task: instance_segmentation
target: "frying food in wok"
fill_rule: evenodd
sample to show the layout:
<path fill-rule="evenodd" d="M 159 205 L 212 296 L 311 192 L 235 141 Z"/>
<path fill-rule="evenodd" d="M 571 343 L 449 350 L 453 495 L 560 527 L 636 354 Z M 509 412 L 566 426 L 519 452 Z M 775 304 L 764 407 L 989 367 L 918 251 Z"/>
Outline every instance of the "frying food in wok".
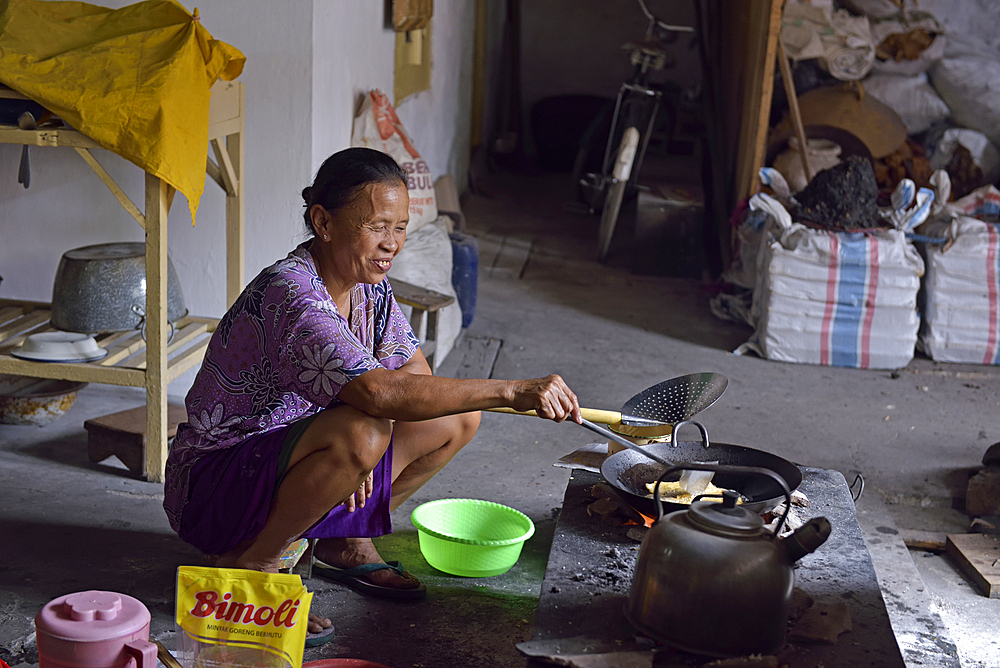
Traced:
<path fill-rule="evenodd" d="M 660 498 L 664 501 L 684 505 L 690 505 L 694 498 L 692 494 L 682 488 L 680 481 L 669 482 L 665 481 L 660 484 Z M 713 502 L 721 502 L 724 489 L 708 481 L 707 486 L 701 494 L 711 496 L 701 500 Z M 644 484 L 648 491 L 647 498 L 654 499 L 656 481 Z M 742 494 L 737 501 L 738 505 L 743 503 Z"/>

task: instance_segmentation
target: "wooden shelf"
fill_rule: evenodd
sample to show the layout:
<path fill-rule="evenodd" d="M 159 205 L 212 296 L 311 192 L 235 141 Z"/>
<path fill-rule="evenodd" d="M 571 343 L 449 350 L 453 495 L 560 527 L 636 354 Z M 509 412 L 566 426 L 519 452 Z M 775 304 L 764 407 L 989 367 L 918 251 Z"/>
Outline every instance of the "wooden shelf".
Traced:
<path fill-rule="evenodd" d="M 9 354 L 28 334 L 50 330 L 48 303 L 0 299 L 0 373 L 139 387 L 146 389 L 146 417 L 145 476 L 149 481 L 162 482 L 167 454 L 168 408 L 166 391 L 169 382 L 201 362 L 218 320 L 186 316 L 177 323 L 174 338 L 168 341 L 170 326 L 167 320 L 167 218 L 175 190 L 153 174 L 145 173 L 145 199 L 142 207 L 134 203 L 90 152 L 100 146 L 85 134 L 70 128 L 41 128 L 33 131 L 0 125 L 0 143 L 56 148 L 69 147 L 77 152 L 132 218 L 146 231 L 146 342 L 138 332 L 104 333 L 95 338 L 110 352 L 105 359 L 87 363 L 46 363 L 18 359 Z M 212 87 L 207 138 L 214 156 L 206 160 L 206 173 L 226 193 L 226 304 L 232 305 L 244 287 L 244 216 L 243 179 L 245 155 L 244 128 L 245 91 L 241 83 L 219 81 Z M 0 88 L 0 98 L 28 99 L 13 90 Z"/>
<path fill-rule="evenodd" d="M 108 350 L 108 354 L 104 359 L 82 363 L 44 363 L 16 358 L 10 354 L 31 334 L 56 330 L 49 323 L 49 304 L 0 299 L 0 373 L 137 387 L 145 387 L 146 355 L 146 344 L 138 330 L 96 334 L 95 338 L 99 346 Z M 217 319 L 192 316 L 184 316 L 175 325 L 175 334 L 167 346 L 167 384 L 202 361 L 211 335 L 219 324 Z"/>

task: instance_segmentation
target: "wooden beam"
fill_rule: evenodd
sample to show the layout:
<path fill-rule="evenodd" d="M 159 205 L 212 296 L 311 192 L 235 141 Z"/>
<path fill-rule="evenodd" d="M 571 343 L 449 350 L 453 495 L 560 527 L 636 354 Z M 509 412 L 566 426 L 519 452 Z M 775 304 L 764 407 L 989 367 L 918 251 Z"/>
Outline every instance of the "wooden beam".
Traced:
<path fill-rule="evenodd" d="M 49 312 L 40 310 L 25 315 L 4 325 L 0 330 L 0 342 L 6 343 L 9 337 L 14 336 L 41 323 L 48 321 L 50 316 Z"/>
<path fill-rule="evenodd" d="M 51 328 L 46 318 L 46 321 L 31 328 L 14 337 L 4 340 L 0 348 L 0 354 L 7 354 L 22 343 L 27 337 L 33 334 L 43 332 Z"/>
<path fill-rule="evenodd" d="M 186 350 L 179 354 L 172 362 L 169 371 L 169 380 L 173 380 L 191 368 L 202 363 L 208 346 L 209 341 L 207 340 Z"/>
<path fill-rule="evenodd" d="M 138 332 L 132 332 L 133 338 L 128 341 L 118 344 L 113 345 L 109 344 L 109 354 L 99 363 L 106 366 L 113 366 L 133 355 L 143 349 L 146 344 L 138 334 Z"/>
<path fill-rule="evenodd" d="M 0 143 L 48 147 L 59 147 L 102 148 L 99 144 L 76 130 L 54 129 L 22 130 L 16 127 L 0 126 Z"/>
<path fill-rule="evenodd" d="M 210 142 L 216 157 L 216 162 L 219 169 L 224 186 L 224 189 L 228 196 L 235 197 L 237 193 L 239 177 L 236 173 L 233 163 L 226 149 L 222 145 L 220 139 L 214 139 Z"/>
<path fill-rule="evenodd" d="M 807 184 L 812 179 L 812 175 L 807 156 L 807 144 L 801 115 L 798 104 L 797 95 L 786 51 L 779 39 L 778 61 L 789 106 L 789 111 L 798 144 L 798 150 Z"/>
<path fill-rule="evenodd" d="M 220 79 L 212 87 L 210 91 L 211 97 L 211 103 L 209 109 L 209 139 L 230 134 L 238 130 L 219 131 L 220 128 L 229 128 L 233 122 L 238 122 L 243 114 L 244 99 L 242 94 L 243 86 L 240 82 L 227 82 Z"/>
<path fill-rule="evenodd" d="M 393 290 L 394 297 L 399 303 L 414 307 L 423 311 L 434 312 L 455 302 L 455 298 L 439 292 L 419 287 L 395 278 L 391 278 L 390 283 Z"/>
<path fill-rule="evenodd" d="M 145 217 L 124 191 L 96 159 L 89 149 L 76 147 L 75 150 L 87 163 L 109 189 L 126 211 L 138 222 L 141 227 L 145 228 L 146 224 Z"/>
<path fill-rule="evenodd" d="M 22 312 L 26 313 L 32 310 L 43 309 L 50 309 L 50 303 L 37 301 L 24 300 L 4 298 L 0 298 L 0 307 L 12 307 L 20 309 Z"/>
<path fill-rule="evenodd" d="M 900 529 L 900 535 L 907 548 L 917 550 L 940 553 L 946 551 L 946 534 L 918 530 Z"/>
<path fill-rule="evenodd" d="M 209 139 L 219 139 L 242 132 L 243 127 L 242 118 L 234 118 L 209 125 Z M 242 89 L 240 94 L 242 95 Z"/>
<path fill-rule="evenodd" d="M 134 331 L 129 330 L 125 331 L 112 332 L 104 333 L 100 333 L 95 336 L 96 341 L 101 347 L 108 348 L 114 345 L 119 341 L 135 333 Z"/>
<path fill-rule="evenodd" d="M 25 309 L 18 307 L 0 307 L 0 323 L 5 323 L 8 321 L 19 317 L 25 313 Z"/>
<path fill-rule="evenodd" d="M 124 386 L 141 387 L 145 386 L 145 373 L 140 370 L 105 366 L 89 363 L 67 363 L 51 364 L 28 361 L 0 355 L 0 373 L 6 373 L 36 377 Z"/>
<path fill-rule="evenodd" d="M 762 26 L 766 31 L 751 37 L 750 42 L 755 45 L 746 58 L 751 61 L 743 107 L 744 113 L 740 152 L 737 169 L 736 194 L 737 201 L 747 198 L 757 190 L 758 172 L 763 163 L 768 132 L 774 79 L 774 68 L 781 28 L 783 0 L 770 0 L 766 24 Z"/>
<path fill-rule="evenodd" d="M 192 341 L 208 331 L 208 326 L 204 323 L 192 323 L 176 332 L 166 350 L 169 356 Z M 136 368 L 145 368 L 146 364 L 146 357 L 144 353 L 139 355 L 132 362 Z"/>
<path fill-rule="evenodd" d="M 147 399 L 147 444 L 145 456 L 145 477 L 152 482 L 163 482 L 167 451 L 167 391 L 168 378 L 166 342 L 168 333 L 167 314 L 167 183 L 152 174 L 145 173 L 146 197 L 145 207 L 147 224 L 146 235 L 146 346 L 147 366 L 145 372 L 145 383 Z"/>
<path fill-rule="evenodd" d="M 226 152 L 235 177 L 235 190 L 233 194 L 227 194 L 226 203 L 226 263 L 227 306 L 232 306 L 244 288 L 245 262 L 245 230 L 244 221 L 245 191 L 243 178 L 245 166 L 244 122 L 242 114 L 239 119 L 239 132 L 226 136 Z M 240 109 L 243 109 L 243 87 L 239 86 Z"/>
<path fill-rule="evenodd" d="M 226 187 L 226 186 L 222 178 L 221 172 L 217 164 L 207 157 L 206 171 L 207 175 L 215 181 L 224 192 Z"/>

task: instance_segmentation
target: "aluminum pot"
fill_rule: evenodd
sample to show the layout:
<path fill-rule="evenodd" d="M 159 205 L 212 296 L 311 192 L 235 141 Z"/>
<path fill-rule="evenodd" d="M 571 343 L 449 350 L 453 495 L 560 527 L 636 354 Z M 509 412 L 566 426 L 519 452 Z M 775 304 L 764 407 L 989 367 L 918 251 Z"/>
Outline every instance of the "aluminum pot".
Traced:
<path fill-rule="evenodd" d="M 61 258 L 54 281 L 51 311 L 51 325 L 61 330 L 91 334 L 101 332 L 125 331 L 144 328 L 146 299 L 145 244 L 140 242 L 123 242 L 87 246 L 67 251 Z M 167 258 L 167 320 L 173 323 L 188 314 L 175 268 Z"/>

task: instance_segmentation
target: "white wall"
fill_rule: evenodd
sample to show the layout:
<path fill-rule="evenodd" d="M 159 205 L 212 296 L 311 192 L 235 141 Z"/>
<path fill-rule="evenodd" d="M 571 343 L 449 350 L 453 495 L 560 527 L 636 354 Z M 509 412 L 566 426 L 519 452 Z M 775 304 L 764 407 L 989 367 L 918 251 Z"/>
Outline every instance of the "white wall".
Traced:
<path fill-rule="evenodd" d="M 203 23 L 216 38 L 238 47 L 248 59 L 240 79 L 246 90 L 246 148 L 245 201 L 247 282 L 262 268 L 283 256 L 304 238 L 301 192 L 325 157 L 350 144 L 351 121 L 361 93 L 376 86 L 390 92 L 393 86 L 394 34 L 384 24 L 384 3 L 367 0 L 299 0 L 277 3 L 267 0 L 199 0 L 198 5 Z M 26 191 L 15 181 L 21 148 L 0 144 L 0 296 L 49 301 L 55 269 L 64 251 L 89 244 L 143 240 L 143 233 L 76 153 L 66 149 L 31 148 L 32 184 Z M 450 170 L 464 184 L 469 150 L 468 126 L 473 30 L 473 5 L 459 0 L 438 0 L 435 5 L 431 91 L 414 96 L 399 106 L 398 113 L 436 176 Z M 178 194 L 171 211 L 168 236 L 170 257 L 178 273 L 188 308 L 194 314 L 218 317 L 225 312 L 225 205 L 222 190 L 208 179 L 195 226 L 191 227 L 186 200 Z M 144 177 L 138 168 L 106 150 L 94 153 L 141 209 Z M 188 373 L 170 386 L 172 396 L 184 395 L 194 376 Z M 103 0 L 107 6 L 126 6 L 130 0 Z"/>
<path fill-rule="evenodd" d="M 313 151 L 312 168 L 313 174 L 330 154 L 350 145 L 352 119 L 364 94 L 372 88 L 380 88 L 393 99 L 395 33 L 386 26 L 383 3 L 349 0 L 319 0 L 314 9 Z M 432 22 L 431 89 L 408 97 L 397 106 L 397 113 L 435 177 L 451 172 L 458 184 L 465 184 L 468 169 L 471 92 L 474 33 L 474 3 L 467 0 L 436 0 Z"/>
<path fill-rule="evenodd" d="M 393 97 L 395 35 L 391 29 L 384 26 L 384 7 L 382 2 L 358 2 L 354 0 L 319 0 L 315 3 L 312 38 L 315 48 L 313 54 L 313 152 L 310 168 L 312 177 L 327 156 L 350 146 L 353 118 L 363 95 L 372 88 L 380 88 Z"/>
<path fill-rule="evenodd" d="M 432 54 L 431 89 L 412 96 L 399 104 L 397 111 L 400 118 L 435 178 L 449 172 L 455 177 L 457 186 L 462 190 L 467 179 L 470 145 L 473 51 L 475 20 L 475 3 L 468 0 L 435 0 L 432 34 Z"/>

